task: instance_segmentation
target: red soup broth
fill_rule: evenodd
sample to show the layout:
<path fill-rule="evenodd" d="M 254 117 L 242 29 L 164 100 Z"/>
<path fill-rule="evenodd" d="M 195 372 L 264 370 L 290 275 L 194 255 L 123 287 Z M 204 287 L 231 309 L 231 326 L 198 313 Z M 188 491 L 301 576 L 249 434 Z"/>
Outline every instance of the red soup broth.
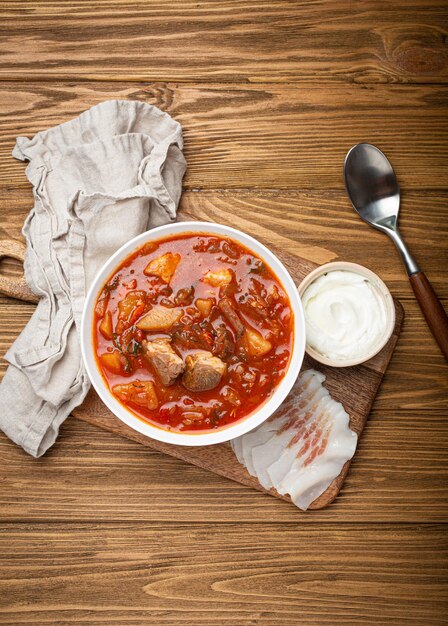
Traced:
<path fill-rule="evenodd" d="M 285 375 L 292 355 L 294 318 L 289 299 L 280 281 L 268 265 L 243 245 L 227 237 L 198 233 L 169 237 L 145 244 L 125 259 L 110 277 L 98 296 L 94 314 L 93 341 L 97 364 L 108 387 L 119 402 L 140 418 L 164 429 L 185 432 L 218 429 L 249 416 L 268 399 Z M 192 390 L 184 385 L 183 373 L 170 385 L 163 384 L 158 371 L 145 355 L 146 342 L 168 338 L 172 349 L 184 362 L 199 351 L 206 351 L 225 364 L 225 372 L 214 389 Z M 177 311 L 181 317 L 168 329 L 147 331 L 137 327 L 154 306 Z M 159 275 L 147 275 L 144 271 L 151 262 L 161 258 L 175 259 L 178 263 L 168 282 Z M 119 387 L 132 383 L 138 391 L 147 389 L 142 383 L 151 384 L 152 398 L 119 392 L 124 389 L 133 391 L 133 387 Z M 220 275 L 228 282 L 220 285 Z"/>

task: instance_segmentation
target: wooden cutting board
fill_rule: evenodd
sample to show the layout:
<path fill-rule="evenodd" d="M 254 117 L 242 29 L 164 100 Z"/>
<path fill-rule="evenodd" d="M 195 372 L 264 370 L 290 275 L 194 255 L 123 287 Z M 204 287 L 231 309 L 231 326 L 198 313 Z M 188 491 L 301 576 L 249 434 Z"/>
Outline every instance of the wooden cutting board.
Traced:
<path fill-rule="evenodd" d="M 73 412 L 76 417 L 104 429 L 136 441 L 144 445 L 183 460 L 261 491 L 267 491 L 246 470 L 237 460 L 228 443 L 204 447 L 191 447 L 177 446 L 156 441 L 139 434 L 123 423 L 110 412 L 92 389 L 82 405 Z M 349 368 L 331 368 L 322 365 L 305 356 L 303 370 L 312 367 L 325 374 L 326 378 L 325 384 L 333 398 L 341 402 L 349 415 L 351 427 L 360 437 L 366 423 L 373 402 L 395 347 L 401 328 L 404 314 L 401 304 L 395 299 L 396 323 L 392 337 L 380 353 L 363 365 Z M 271 244 L 270 247 L 283 262 L 290 272 L 297 285 L 317 265 L 310 261 L 274 248 Z M 310 509 L 318 509 L 329 505 L 339 493 L 349 468 L 350 460 L 344 466 L 340 474 L 320 497 L 311 504 Z M 290 502 L 289 496 L 280 496 L 274 489 L 266 493 Z"/>
<path fill-rule="evenodd" d="M 393 334 L 385 347 L 374 358 L 360 366 L 345 368 L 333 368 L 324 366 L 305 356 L 303 370 L 312 367 L 325 374 L 326 378 L 325 384 L 334 399 L 342 403 L 350 418 L 350 426 L 360 437 L 365 425 L 373 402 L 387 368 L 399 336 L 404 316 L 403 307 L 395 298 L 396 322 Z M 187 447 L 170 445 L 150 439 L 136 432 L 116 418 L 104 405 L 92 389 L 83 404 L 73 412 L 75 417 L 160 451 L 261 491 L 267 491 L 246 470 L 237 460 L 228 443 L 205 447 Z M 317 264 L 298 256 L 279 249 L 267 242 L 272 251 L 281 259 L 298 285 L 307 274 L 315 268 Z M 35 302 L 37 298 L 31 293 L 24 280 L 0 275 L 0 291 L 10 296 L 27 301 Z M 320 497 L 310 505 L 309 509 L 320 509 L 330 504 L 338 494 L 342 486 L 350 465 L 350 460 L 344 466 L 340 474 Z M 23 261 L 25 248 L 22 242 L 14 240 L 1 240 L 0 245 L 0 257 L 10 257 Z M 278 498 L 289 501 L 289 496 L 281 496 L 273 489 L 266 492 Z M 195 219 L 194 215 L 188 215 L 184 213 L 180 219 Z"/>

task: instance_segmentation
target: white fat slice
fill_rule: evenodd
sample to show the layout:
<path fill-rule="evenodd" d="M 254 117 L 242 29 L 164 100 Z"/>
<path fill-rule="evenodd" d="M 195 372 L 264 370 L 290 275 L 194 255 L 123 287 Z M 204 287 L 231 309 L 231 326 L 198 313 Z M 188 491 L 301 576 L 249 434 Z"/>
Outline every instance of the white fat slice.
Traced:
<path fill-rule="evenodd" d="M 328 391 L 323 385 L 325 378 L 322 374 L 313 370 L 308 370 L 300 376 L 289 397 L 276 414 L 253 431 L 239 438 L 240 442 L 233 444 L 237 457 L 247 468 L 252 475 L 257 477 L 261 485 L 267 489 L 274 487 L 280 494 L 290 494 L 292 501 L 301 509 L 307 509 L 311 503 L 325 491 L 331 483 L 340 473 L 346 461 L 353 457 L 357 443 L 357 435 L 349 428 L 349 417 L 341 404 L 332 399 Z"/>
<path fill-rule="evenodd" d="M 325 430 L 327 419 L 326 420 L 328 406 L 332 400 L 329 395 L 320 398 L 318 402 L 311 406 L 304 416 L 301 412 L 299 414 L 305 422 L 301 427 L 294 426 L 289 432 L 289 439 L 281 454 L 278 457 L 275 462 L 268 466 L 267 471 L 273 485 L 275 485 L 278 491 L 282 480 L 289 472 L 294 462 L 299 451 L 309 443 L 305 438 L 313 439 L 315 432 L 315 427 L 318 427 L 320 420 L 324 422 L 322 426 Z M 308 455 L 304 450 L 304 461 Z M 295 443 L 290 443 L 296 439 Z"/>
<path fill-rule="evenodd" d="M 295 397 L 293 402 L 286 401 L 273 417 L 267 420 L 257 428 L 238 438 L 241 443 L 241 453 L 242 460 L 237 456 L 238 460 L 243 464 L 252 476 L 256 476 L 252 453 L 253 449 L 267 442 L 277 431 L 280 425 L 284 423 L 294 415 L 296 404 L 306 403 L 308 400 L 308 393 L 313 393 L 321 388 L 321 382 L 325 379 L 324 375 L 309 369 L 303 376 L 300 389 Z"/>
<path fill-rule="evenodd" d="M 302 397 L 295 410 L 295 415 L 288 417 L 291 424 L 289 428 L 283 431 L 285 424 L 282 420 L 281 424 L 276 420 L 277 428 L 269 440 L 262 445 L 252 448 L 252 454 L 253 466 L 255 471 L 253 475 L 257 476 L 262 486 L 267 489 L 271 488 L 276 485 L 272 480 L 268 470 L 272 464 L 278 460 L 295 434 L 298 422 L 308 419 L 306 416 L 309 414 L 313 415 L 317 412 L 319 404 L 328 392 L 320 385 L 311 396 L 306 395 Z M 286 472 L 288 468 L 284 468 Z"/>
<path fill-rule="evenodd" d="M 236 456 L 238 461 L 242 464 L 243 464 L 242 446 L 241 436 L 230 441 L 231 446 Z"/>
<path fill-rule="evenodd" d="M 348 416 L 346 412 L 340 409 L 338 413 L 333 419 L 333 423 L 324 453 L 318 456 L 309 465 L 304 466 L 299 457 L 296 458 L 289 472 L 278 485 L 277 490 L 282 494 L 289 493 L 293 502 L 301 509 L 306 510 L 313 501 L 326 490 L 333 481 L 340 473 L 344 465 L 353 455 L 356 449 L 357 441 L 357 435 L 348 428 Z"/>

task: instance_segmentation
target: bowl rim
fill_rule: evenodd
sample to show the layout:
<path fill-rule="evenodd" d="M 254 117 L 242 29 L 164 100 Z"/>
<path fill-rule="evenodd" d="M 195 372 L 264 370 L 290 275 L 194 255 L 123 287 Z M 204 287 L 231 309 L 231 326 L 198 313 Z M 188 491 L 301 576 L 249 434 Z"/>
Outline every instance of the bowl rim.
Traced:
<path fill-rule="evenodd" d="M 263 244 L 253 237 L 242 231 L 225 225 L 200 221 L 172 222 L 156 227 L 131 239 L 123 245 L 109 258 L 97 272 L 87 293 L 82 314 L 80 333 L 82 358 L 89 378 L 94 388 L 103 402 L 115 416 L 127 425 L 141 434 L 162 442 L 187 446 L 195 446 L 216 444 L 231 440 L 248 432 L 262 423 L 275 412 L 288 395 L 298 376 L 303 363 L 305 352 L 305 317 L 299 293 L 293 279 L 280 259 Z M 92 341 L 92 330 L 94 303 L 98 294 L 104 283 L 123 260 L 148 241 L 162 239 L 169 236 L 196 232 L 233 238 L 267 262 L 283 286 L 289 298 L 294 317 L 294 342 L 287 372 L 272 394 L 261 406 L 248 416 L 234 423 L 216 430 L 185 433 L 166 430 L 142 419 L 119 403 L 108 388 L 96 364 Z"/>
<path fill-rule="evenodd" d="M 341 361 L 327 357 L 318 352 L 307 344 L 305 350 L 307 354 L 315 360 L 324 365 L 341 368 L 359 365 L 368 361 L 378 354 L 388 342 L 394 331 L 396 318 L 395 306 L 393 298 L 388 288 L 384 282 L 376 273 L 362 265 L 356 263 L 344 261 L 334 261 L 322 265 L 311 271 L 301 282 L 298 287 L 299 295 L 302 297 L 307 287 L 319 277 L 329 272 L 339 270 L 352 271 L 361 275 L 369 279 L 379 290 L 383 298 L 386 308 L 387 319 L 385 332 L 383 337 L 372 349 L 369 353 L 361 358 Z"/>

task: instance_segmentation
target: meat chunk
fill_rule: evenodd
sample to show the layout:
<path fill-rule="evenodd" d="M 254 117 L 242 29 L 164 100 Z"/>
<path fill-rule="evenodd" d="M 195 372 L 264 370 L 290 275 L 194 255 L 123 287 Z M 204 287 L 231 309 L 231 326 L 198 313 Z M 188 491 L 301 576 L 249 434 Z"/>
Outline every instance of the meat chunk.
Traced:
<path fill-rule="evenodd" d="M 172 348 L 170 340 L 166 339 L 158 339 L 148 342 L 143 340 L 143 353 L 155 370 L 162 384 L 166 386 L 172 385 L 176 379 L 185 369 L 185 365 L 182 360 Z"/>
<path fill-rule="evenodd" d="M 168 252 L 151 261 L 144 270 L 144 274 L 148 276 L 157 276 L 165 283 L 169 284 L 172 277 L 181 259 L 180 255 L 177 253 L 172 253 Z"/>
<path fill-rule="evenodd" d="M 155 389 L 154 383 L 151 381 L 144 381 L 136 380 L 130 383 L 117 385 L 112 388 L 113 393 L 124 403 L 128 403 L 129 402 L 141 407 L 151 410 L 157 409 L 158 405 L 158 400 Z"/>
<path fill-rule="evenodd" d="M 168 308 L 161 305 L 156 305 L 143 317 L 136 324 L 137 328 L 147 331 L 167 331 L 182 317 L 183 313 L 182 309 L 178 308 Z"/>
<path fill-rule="evenodd" d="M 218 385 L 226 371 L 226 365 L 222 360 L 217 357 L 213 356 L 211 352 L 205 351 L 199 351 L 186 357 L 186 368 L 182 380 L 184 386 L 191 391 L 204 391 L 213 389 Z"/>
<path fill-rule="evenodd" d="M 229 298 L 225 297 L 219 301 L 218 305 L 220 309 L 224 316 L 237 334 L 237 337 L 242 337 L 244 333 L 245 329 L 244 325 L 240 319 L 236 310 L 232 302 Z"/>
<path fill-rule="evenodd" d="M 203 280 L 209 284 L 214 287 L 220 287 L 228 284 L 232 282 L 234 274 L 232 270 L 228 268 L 213 271 L 210 270 L 204 275 Z"/>

